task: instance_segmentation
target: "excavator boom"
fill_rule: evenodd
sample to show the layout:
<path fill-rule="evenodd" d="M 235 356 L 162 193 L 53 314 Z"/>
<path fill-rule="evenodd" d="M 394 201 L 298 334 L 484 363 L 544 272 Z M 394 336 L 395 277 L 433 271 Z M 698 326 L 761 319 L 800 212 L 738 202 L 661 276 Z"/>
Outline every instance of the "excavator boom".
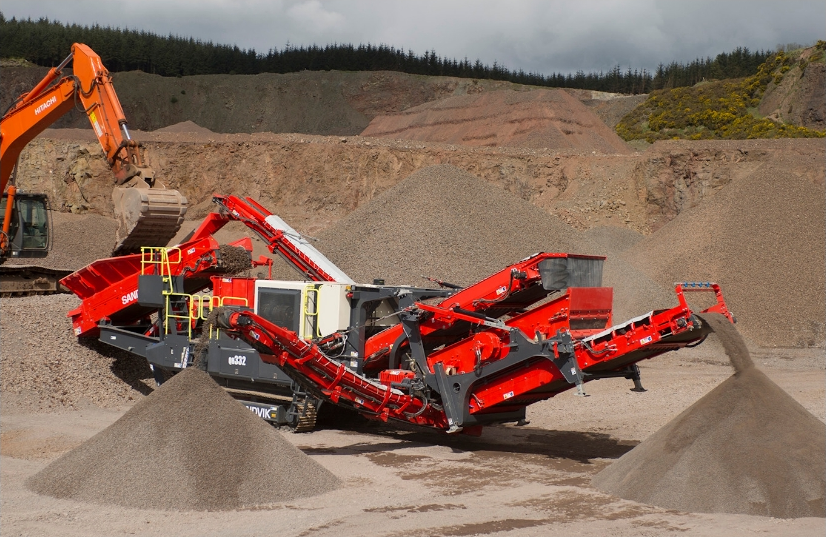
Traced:
<path fill-rule="evenodd" d="M 154 170 L 145 163 L 140 146 L 129 134 L 126 119 L 109 74 L 98 55 L 86 45 L 74 44 L 70 55 L 58 66 L 54 68 L 29 92 L 21 96 L 0 121 L 0 187 L 8 197 L 3 227 L 2 246 L 5 255 L 9 245 L 9 224 L 14 206 L 15 187 L 7 188 L 20 153 L 30 141 L 74 107 L 82 107 L 99 141 L 114 175 L 114 182 L 118 185 L 113 194 L 118 225 L 116 254 L 139 251 L 141 246 L 165 246 L 178 231 L 186 211 L 186 199 L 174 190 L 166 189 L 156 183 Z M 73 61 L 73 75 L 58 80 L 63 68 Z"/>

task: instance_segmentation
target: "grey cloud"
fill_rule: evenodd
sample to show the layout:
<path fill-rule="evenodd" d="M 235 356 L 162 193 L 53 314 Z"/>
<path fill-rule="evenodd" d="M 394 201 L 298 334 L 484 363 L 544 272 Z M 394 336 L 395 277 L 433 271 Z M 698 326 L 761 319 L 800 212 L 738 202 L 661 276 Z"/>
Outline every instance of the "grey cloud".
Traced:
<path fill-rule="evenodd" d="M 383 43 L 421 53 L 434 48 L 440 56 L 499 63 L 511 69 L 539 72 L 605 71 L 615 66 L 654 69 L 658 63 L 685 62 L 746 46 L 752 49 L 772 49 L 779 43 L 795 42 L 806 43 L 825 38 L 822 21 L 826 18 L 826 2 L 801 0 L 584 1 L 536 0 L 507 1 L 477 0 L 438 1 L 274 0 L 145 0 L 130 3 L 77 0 L 70 2 L 51 0 L 5 0 L 0 8 L 6 17 L 44 17 L 69 23 L 106 25 L 140 29 L 164 35 L 173 34 L 264 51 L 291 45 L 342 43 Z"/>

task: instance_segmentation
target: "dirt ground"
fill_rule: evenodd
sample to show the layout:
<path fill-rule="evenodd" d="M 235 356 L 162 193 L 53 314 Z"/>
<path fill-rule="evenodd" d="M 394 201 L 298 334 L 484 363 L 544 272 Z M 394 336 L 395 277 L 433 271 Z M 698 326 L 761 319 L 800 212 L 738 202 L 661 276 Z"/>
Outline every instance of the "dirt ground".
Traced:
<path fill-rule="evenodd" d="M 630 502 L 600 492 L 590 486 L 590 477 L 639 443 L 728 377 L 732 369 L 721 359 L 714 340 L 701 347 L 669 354 L 641 365 L 646 393 L 629 392 L 630 381 L 618 379 L 595 381 L 585 386 L 589 397 L 581 398 L 570 392 L 529 408 L 530 425 L 487 428 L 480 438 L 408 431 L 370 424 L 352 424 L 301 435 L 283 431 L 284 437 L 344 481 L 343 489 L 305 500 L 279 503 L 257 510 L 214 512 L 139 510 L 79 503 L 36 495 L 24 487 L 23 482 L 65 451 L 75 447 L 119 418 L 125 410 L 88 409 L 36 414 L 19 408 L 3 409 L 0 419 L 2 453 L 0 469 L 3 535 L 78 536 L 105 535 L 248 535 L 275 534 L 287 536 L 362 535 L 402 536 L 527 535 L 700 535 L 763 534 L 783 536 L 822 535 L 826 529 L 826 520 L 814 518 L 787 520 L 739 515 L 686 513 Z M 826 374 L 820 349 L 755 349 L 752 354 L 759 368 L 821 420 L 825 420 Z"/>

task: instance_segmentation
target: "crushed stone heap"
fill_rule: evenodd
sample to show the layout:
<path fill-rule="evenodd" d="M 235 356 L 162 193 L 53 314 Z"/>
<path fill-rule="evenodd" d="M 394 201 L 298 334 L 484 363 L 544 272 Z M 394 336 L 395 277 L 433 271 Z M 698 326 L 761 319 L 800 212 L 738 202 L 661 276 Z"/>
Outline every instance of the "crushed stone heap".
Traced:
<path fill-rule="evenodd" d="M 716 314 L 705 314 L 702 319 L 710 324 L 720 339 L 735 369 L 735 374 L 636 447 L 594 477 L 593 484 L 598 488 L 622 498 L 673 509 L 692 512 L 723 512 L 783 518 L 826 517 L 826 426 L 753 365 L 742 338 L 724 316 Z"/>
<path fill-rule="evenodd" d="M 10 258 L 5 263 L 10 266 L 15 265 L 35 266 L 61 270 L 77 270 L 98 259 L 110 257 L 115 243 L 115 236 L 117 225 L 114 219 L 90 213 L 76 214 L 52 211 L 51 223 L 54 234 L 48 256 L 44 258 Z"/>
<path fill-rule="evenodd" d="M 819 173 L 801 174 L 790 172 L 803 162 L 810 162 L 813 171 L 819 168 L 811 156 L 795 152 L 790 145 L 788 155 L 776 157 L 749 173 L 735 178 L 717 193 L 703 200 L 701 204 L 683 212 L 656 232 L 628 249 L 625 258 L 663 286 L 678 281 L 715 281 L 720 284 L 728 305 L 738 318 L 742 335 L 762 347 L 822 347 L 826 341 L 826 267 L 823 254 L 826 249 L 826 190 L 822 166 Z"/>
<path fill-rule="evenodd" d="M 183 510 L 228 510 L 269 504 L 317 495 L 336 489 L 340 484 L 338 478 L 284 439 L 279 432 L 246 409 L 222 390 L 205 372 L 191 368 L 180 373 L 133 407 L 117 421 L 75 449 L 65 454 L 28 480 L 26 485 L 35 492 L 64 499 L 148 509 Z"/>
<path fill-rule="evenodd" d="M 614 318 L 618 320 L 645 313 L 656 307 L 670 307 L 676 304 L 676 297 L 614 254 L 611 248 L 596 243 L 561 220 L 518 196 L 452 165 L 442 164 L 419 169 L 396 185 L 355 210 L 319 235 L 315 246 L 356 281 L 367 282 L 380 278 L 391 284 L 428 286 L 422 275 L 463 286 L 473 284 L 513 263 L 539 252 L 561 252 L 607 256 L 603 285 L 614 287 Z"/>

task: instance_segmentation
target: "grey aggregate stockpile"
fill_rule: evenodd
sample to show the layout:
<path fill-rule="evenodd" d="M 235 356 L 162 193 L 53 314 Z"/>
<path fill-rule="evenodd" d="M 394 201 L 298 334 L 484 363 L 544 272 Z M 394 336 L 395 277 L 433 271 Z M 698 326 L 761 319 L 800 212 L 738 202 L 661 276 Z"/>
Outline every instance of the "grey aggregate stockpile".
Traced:
<path fill-rule="evenodd" d="M 26 484 L 32 491 L 60 498 L 97 503 L 112 503 L 128 507 L 174 510 L 227 510 L 268 504 L 316 495 L 336 489 L 340 484 L 338 478 L 289 443 L 273 428 L 230 397 L 204 372 L 191 368 L 182 372 L 133 407 L 116 422 L 77 448 L 67 453 L 28 480 Z"/>
<path fill-rule="evenodd" d="M 792 153 L 762 165 L 750 175 L 737 178 L 696 207 L 686 211 L 626 252 L 626 259 L 662 285 L 689 279 L 718 281 L 730 308 L 738 318 L 738 328 L 745 337 L 761 346 L 776 347 L 800 346 L 804 347 L 823 346 L 826 339 L 826 266 L 823 259 L 826 248 L 826 193 L 822 175 L 801 176 L 787 171 L 808 156 Z"/>
<path fill-rule="evenodd" d="M 100 407 L 117 408 L 134 400 L 151 391 L 155 384 L 145 359 L 139 360 L 125 351 L 115 349 L 95 340 L 79 343 L 72 330 L 72 324 L 66 313 L 81 304 L 75 295 L 59 295 L 19 297 L 0 300 L 0 390 L 3 406 L 11 405 L 30 410 L 52 411 L 57 408 L 81 408 L 90 403 Z"/>
<path fill-rule="evenodd" d="M 469 285 L 537 252 L 561 252 L 609 256 L 605 266 L 603 285 L 614 287 L 615 320 L 619 321 L 658 308 L 676 305 L 676 298 L 639 271 L 621 260 L 606 246 L 595 242 L 555 217 L 519 197 L 451 165 L 439 165 L 420 169 L 367 204 L 361 206 L 320 235 L 315 246 L 356 281 L 370 282 L 375 278 L 384 278 L 387 284 L 429 285 L 422 275 L 461 285 Z"/>
<path fill-rule="evenodd" d="M 630 500 L 691 512 L 720 512 L 789 518 L 826 516 L 826 425 L 811 414 L 752 364 L 744 342 L 732 325 L 720 314 L 703 315 L 719 337 L 735 369 L 735 374 L 636 447 L 594 477 L 593 484 L 602 490 Z"/>

